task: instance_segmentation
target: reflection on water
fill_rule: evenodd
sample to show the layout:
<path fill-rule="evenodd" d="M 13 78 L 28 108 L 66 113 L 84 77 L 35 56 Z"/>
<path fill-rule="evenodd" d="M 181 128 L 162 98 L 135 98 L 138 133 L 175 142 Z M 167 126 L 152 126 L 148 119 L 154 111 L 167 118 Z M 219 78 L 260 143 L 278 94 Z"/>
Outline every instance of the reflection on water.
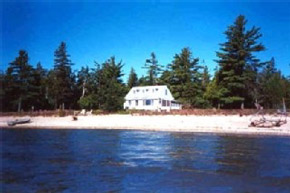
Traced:
<path fill-rule="evenodd" d="M 143 192 L 258 192 L 290 192 L 290 139 L 281 137 L 250 137 L 201 135 L 186 133 L 153 132 L 135 131 L 89 130 L 12 130 L 1 129 L 1 192 Z"/>

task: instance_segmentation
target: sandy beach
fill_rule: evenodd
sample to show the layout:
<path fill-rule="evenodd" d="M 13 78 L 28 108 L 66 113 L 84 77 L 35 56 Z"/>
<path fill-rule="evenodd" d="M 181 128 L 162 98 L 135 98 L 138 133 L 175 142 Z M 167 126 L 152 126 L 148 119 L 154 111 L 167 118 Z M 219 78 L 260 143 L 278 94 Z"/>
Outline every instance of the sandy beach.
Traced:
<path fill-rule="evenodd" d="M 193 115 L 187 116 L 182 115 L 144 116 L 122 115 L 93 115 L 91 116 L 79 116 L 77 121 L 73 121 L 71 116 L 61 117 L 31 117 L 31 122 L 26 124 L 17 125 L 12 127 L 8 127 L 7 121 L 15 120 L 18 117 L 0 117 L 0 128 L 21 128 L 64 129 L 121 129 L 138 130 L 159 131 L 182 132 L 210 133 L 231 134 L 242 134 L 265 135 L 279 135 L 290 136 L 290 129 L 289 116 L 288 119 L 288 123 L 279 127 L 265 128 L 249 127 L 251 116 L 242 116 L 234 115 L 226 116 L 222 115 L 200 116 Z"/>

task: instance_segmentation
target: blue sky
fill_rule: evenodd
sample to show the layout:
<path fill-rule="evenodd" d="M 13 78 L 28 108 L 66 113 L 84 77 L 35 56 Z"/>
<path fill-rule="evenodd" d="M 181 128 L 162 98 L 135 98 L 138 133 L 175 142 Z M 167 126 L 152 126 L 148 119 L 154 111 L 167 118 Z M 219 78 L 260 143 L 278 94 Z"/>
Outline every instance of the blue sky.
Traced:
<path fill-rule="evenodd" d="M 267 50 L 256 55 L 262 60 L 269 60 L 271 56 L 275 58 L 277 67 L 286 75 L 290 75 L 290 2 L 284 2 L 275 3 L 257 1 L 253 3 L 216 2 L 210 3 L 195 2 L 175 3 L 159 3 L 154 1 L 137 3 L 114 3 L 76 2 L 68 3 L 52 1 L 40 2 L 10 2 L 1 3 L 2 38 L 1 65 L 2 70 L 6 68 L 9 62 L 14 60 L 21 48 L 28 51 L 31 64 L 35 66 L 39 60 L 44 67 L 49 69 L 53 67 L 54 51 L 59 45 L 61 41 L 65 41 L 68 47 L 68 51 L 74 64 L 73 69 L 79 69 L 83 66 L 94 67 L 94 61 L 101 63 L 113 55 L 119 60 L 123 61 L 125 65 L 123 71 L 126 79 L 131 67 L 135 69 L 140 77 L 146 71 L 142 67 L 149 56 L 154 51 L 160 64 L 166 65 L 172 61 L 175 54 L 180 52 L 183 47 L 190 47 L 194 57 L 198 57 L 203 60 L 212 73 L 215 66 L 216 52 L 219 48 L 219 43 L 223 43 L 226 39 L 223 33 L 239 14 L 245 15 L 248 20 L 248 29 L 254 25 L 261 28 L 262 37 L 260 41 L 266 46 Z"/>

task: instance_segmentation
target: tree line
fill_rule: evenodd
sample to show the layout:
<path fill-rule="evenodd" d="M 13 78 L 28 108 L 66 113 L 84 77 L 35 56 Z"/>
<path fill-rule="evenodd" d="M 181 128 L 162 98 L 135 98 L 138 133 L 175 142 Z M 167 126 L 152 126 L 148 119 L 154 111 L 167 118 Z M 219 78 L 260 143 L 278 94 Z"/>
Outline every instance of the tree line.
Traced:
<path fill-rule="evenodd" d="M 132 67 L 127 83 L 124 83 L 122 69 L 124 65 L 122 61 L 117 61 L 115 57 L 111 57 L 102 63 L 95 62 L 93 69 L 86 66 L 75 72 L 71 71 L 73 64 L 67 51 L 66 42 L 61 42 L 59 46 L 54 53 L 54 68 L 49 70 L 44 69 L 40 61 L 34 68 L 29 62 L 28 53 L 24 50 L 20 50 L 18 56 L 9 65 L 5 73 L 1 73 L 1 111 L 12 111 L 50 109 L 98 109 L 112 111 L 122 109 L 124 98 L 129 89 L 135 86 L 158 85 L 168 85 L 175 99 L 186 107 L 193 108 L 253 108 L 256 102 L 261 104 L 266 108 L 279 108 L 283 99 L 290 108 L 290 77 L 286 77 L 276 68 L 275 59 L 271 58 L 267 61 L 260 61 L 254 53 L 265 51 L 265 46 L 258 40 L 262 35 L 259 28 L 253 26 L 250 30 L 246 28 L 247 21 L 244 16 L 240 14 L 233 24 L 229 26 L 225 32 L 226 42 L 220 44 L 220 49 L 216 52 L 218 65 L 212 78 L 207 67 L 198 57 L 193 57 L 192 51 L 187 47 L 183 48 L 180 53 L 175 54 L 171 63 L 164 66 L 159 63 L 154 52 L 145 61 L 144 67 L 147 73 L 139 78 Z"/>

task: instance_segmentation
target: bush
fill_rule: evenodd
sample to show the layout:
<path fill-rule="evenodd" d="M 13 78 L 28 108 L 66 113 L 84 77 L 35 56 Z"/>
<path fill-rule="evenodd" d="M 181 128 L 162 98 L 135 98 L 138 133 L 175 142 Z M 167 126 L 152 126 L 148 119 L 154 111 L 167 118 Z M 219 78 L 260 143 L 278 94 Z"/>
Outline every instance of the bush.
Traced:
<path fill-rule="evenodd" d="M 104 114 L 106 113 L 102 110 L 98 109 L 97 110 L 93 110 L 92 114 L 97 115 Z"/>
<path fill-rule="evenodd" d="M 61 108 L 58 112 L 58 116 L 60 117 L 64 117 L 66 114 L 67 113 L 63 110 Z"/>
<path fill-rule="evenodd" d="M 96 107 L 97 104 L 96 103 L 97 99 L 96 95 L 92 94 L 89 95 L 84 97 L 82 97 L 78 102 L 78 103 L 81 109 L 94 109 L 92 108 Z"/>
<path fill-rule="evenodd" d="M 127 114 L 131 114 L 131 111 L 129 110 L 120 110 L 116 112 L 116 114 L 120 114 L 122 115 L 125 114 L 123 115 Z"/>

